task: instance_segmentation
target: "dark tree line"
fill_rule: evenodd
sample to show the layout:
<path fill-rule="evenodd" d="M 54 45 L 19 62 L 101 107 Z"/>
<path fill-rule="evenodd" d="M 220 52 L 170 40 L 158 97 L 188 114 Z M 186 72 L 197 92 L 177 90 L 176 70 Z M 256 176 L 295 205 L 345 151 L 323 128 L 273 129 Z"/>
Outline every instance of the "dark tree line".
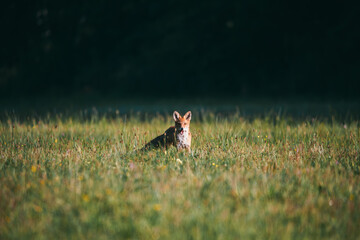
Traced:
<path fill-rule="evenodd" d="M 167 0 L 151 1 L 135 0 L 113 1 L 9 1 L 1 3 L 0 74 L 0 92 L 3 97 L 14 96 L 28 96 L 82 94 L 98 94 L 119 97 L 142 95 L 170 96 L 199 94 L 204 96 L 215 94 L 219 96 L 317 96 L 356 97 L 360 84 L 360 62 L 359 58 L 360 34 L 358 26 L 360 21 L 358 3 L 310 1 L 214 1 L 183 1 Z"/>

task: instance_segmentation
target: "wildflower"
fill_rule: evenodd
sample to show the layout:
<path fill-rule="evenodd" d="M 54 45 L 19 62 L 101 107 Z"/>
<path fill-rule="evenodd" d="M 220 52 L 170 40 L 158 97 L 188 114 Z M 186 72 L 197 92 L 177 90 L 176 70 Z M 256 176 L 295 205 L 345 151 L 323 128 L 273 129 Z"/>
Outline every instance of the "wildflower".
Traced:
<path fill-rule="evenodd" d="M 182 160 L 178 159 L 176 159 L 176 162 L 180 164 L 183 164 Z"/>
<path fill-rule="evenodd" d="M 220 165 L 216 164 L 216 168 Z"/>
<path fill-rule="evenodd" d="M 161 165 L 163 166 L 157 166 L 157 169 L 160 170 L 165 170 L 167 166 L 165 165 Z"/>
<path fill-rule="evenodd" d="M 43 179 L 41 179 L 40 182 L 41 185 L 44 185 L 45 184 L 45 180 Z"/>
<path fill-rule="evenodd" d="M 83 176 L 82 175 L 78 177 L 78 180 L 81 181 L 83 180 Z"/>
<path fill-rule="evenodd" d="M 36 166 L 32 165 L 31 170 L 34 174 L 37 170 Z"/>
<path fill-rule="evenodd" d="M 87 194 L 83 194 L 82 197 L 83 201 L 85 202 L 89 202 L 89 196 Z"/>
<path fill-rule="evenodd" d="M 106 194 L 109 195 L 113 194 L 112 193 L 112 190 L 108 188 L 106 190 Z"/>
<path fill-rule="evenodd" d="M 161 209 L 161 205 L 159 204 L 154 204 L 153 209 L 156 211 L 160 211 Z"/>
<path fill-rule="evenodd" d="M 55 143 L 59 142 L 58 141 L 58 139 L 55 139 Z"/>
<path fill-rule="evenodd" d="M 349 197 L 350 201 L 353 201 L 354 197 L 354 195 L 352 194 L 350 194 L 350 199 Z"/>
<path fill-rule="evenodd" d="M 212 166 L 215 166 L 215 163 L 212 163 Z"/>
<path fill-rule="evenodd" d="M 257 137 L 259 138 L 259 134 Z"/>

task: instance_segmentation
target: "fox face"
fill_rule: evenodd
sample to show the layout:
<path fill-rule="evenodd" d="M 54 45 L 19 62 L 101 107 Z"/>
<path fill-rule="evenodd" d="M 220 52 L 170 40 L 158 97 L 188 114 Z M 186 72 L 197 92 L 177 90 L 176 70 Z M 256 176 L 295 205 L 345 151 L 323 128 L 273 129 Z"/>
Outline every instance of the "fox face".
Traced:
<path fill-rule="evenodd" d="M 175 128 L 176 134 L 184 135 L 188 133 L 189 133 L 191 117 L 191 111 L 188 111 L 183 117 L 176 111 L 174 111 L 173 116 L 175 123 Z"/>

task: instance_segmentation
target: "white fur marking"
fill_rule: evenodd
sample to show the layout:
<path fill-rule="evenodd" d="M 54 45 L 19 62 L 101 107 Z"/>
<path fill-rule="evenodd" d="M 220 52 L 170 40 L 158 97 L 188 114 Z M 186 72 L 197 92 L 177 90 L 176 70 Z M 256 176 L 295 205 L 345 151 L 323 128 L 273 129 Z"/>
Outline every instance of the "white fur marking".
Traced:
<path fill-rule="evenodd" d="M 188 143 L 189 132 L 189 128 L 187 127 L 188 128 L 183 128 L 183 133 L 181 134 L 182 133 L 177 133 L 176 137 L 177 139 L 177 148 L 178 150 L 184 148 L 190 147 L 190 145 Z"/>

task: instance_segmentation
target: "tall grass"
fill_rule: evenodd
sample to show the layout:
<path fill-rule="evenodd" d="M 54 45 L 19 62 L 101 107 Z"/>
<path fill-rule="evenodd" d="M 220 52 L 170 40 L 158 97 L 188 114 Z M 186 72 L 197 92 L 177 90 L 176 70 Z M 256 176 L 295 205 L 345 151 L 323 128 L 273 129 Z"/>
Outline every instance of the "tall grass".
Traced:
<path fill-rule="evenodd" d="M 222 118 L 210 113 L 192 122 L 191 127 L 193 137 L 192 154 L 177 152 L 175 148 L 156 150 L 143 154 L 133 152 L 147 141 L 161 133 L 172 124 L 171 118 L 157 116 L 140 120 L 136 117 L 128 118 L 94 118 L 90 120 L 51 118 L 20 122 L 12 119 L 0 122 L 0 239 L 53 239 L 105 239 L 109 238 L 162 239 L 358 239 L 360 235 L 360 156 L 360 133 L 358 121 L 351 121 L 346 124 L 334 121 L 296 120 L 286 117 L 243 119 L 235 115 Z"/>

